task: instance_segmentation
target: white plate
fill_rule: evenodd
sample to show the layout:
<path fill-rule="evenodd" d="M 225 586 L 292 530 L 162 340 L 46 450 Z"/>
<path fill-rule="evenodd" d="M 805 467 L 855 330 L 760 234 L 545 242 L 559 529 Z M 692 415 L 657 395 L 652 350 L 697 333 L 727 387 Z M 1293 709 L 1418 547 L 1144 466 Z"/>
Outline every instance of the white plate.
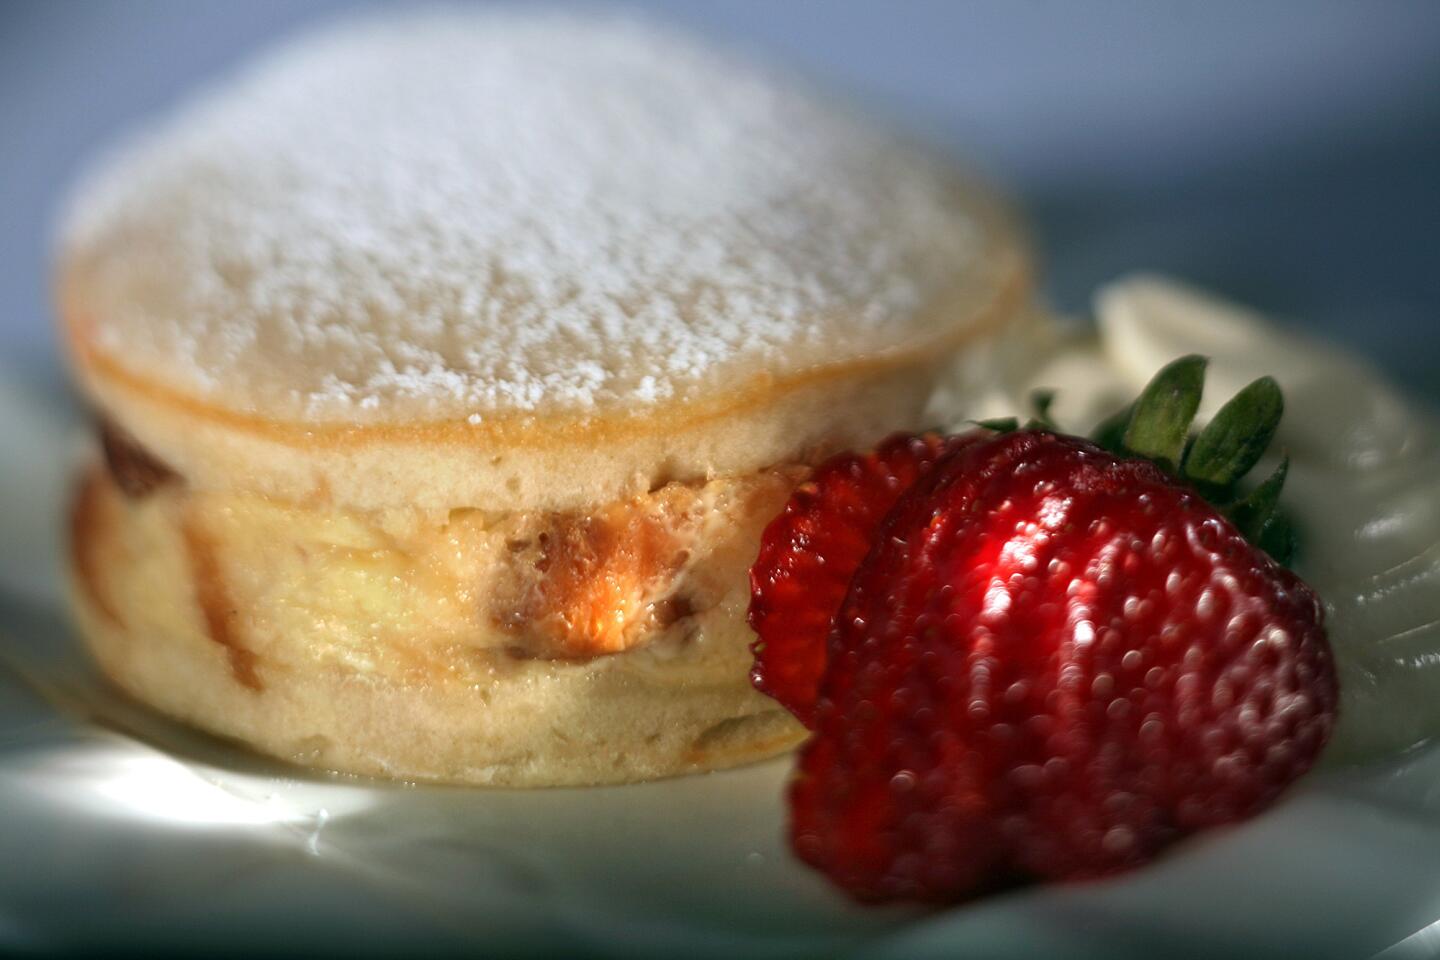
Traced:
<path fill-rule="evenodd" d="M 0 381 L 0 505 L 0 947 L 141 949 L 220 944 L 237 951 L 325 949 L 339 953 L 561 951 L 629 956 L 761 957 L 847 953 L 870 957 L 1365 956 L 1422 957 L 1440 955 L 1440 836 L 1440 751 L 1426 751 L 1385 767 L 1314 774 L 1271 812 L 1250 823 L 1188 842 L 1155 865 L 1109 882 L 1024 891 L 941 912 L 853 907 L 790 857 L 781 841 L 786 760 L 730 772 L 621 788 L 509 791 L 403 786 L 316 776 L 273 764 L 155 717 L 111 692 L 96 678 L 67 627 L 54 584 L 67 443 L 77 435 L 75 419 L 13 382 Z"/>

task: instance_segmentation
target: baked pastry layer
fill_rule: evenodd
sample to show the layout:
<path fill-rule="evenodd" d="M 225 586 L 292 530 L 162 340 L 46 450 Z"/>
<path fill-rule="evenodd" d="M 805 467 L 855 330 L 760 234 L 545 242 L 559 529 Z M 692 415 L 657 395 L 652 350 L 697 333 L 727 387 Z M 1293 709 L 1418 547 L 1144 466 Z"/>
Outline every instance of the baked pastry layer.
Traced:
<path fill-rule="evenodd" d="M 57 300 L 80 381 L 101 408 L 200 488 L 255 491 L 293 501 L 315 496 L 358 509 L 484 503 L 497 510 L 569 509 L 642 493 L 668 481 L 740 475 L 915 428 L 944 357 L 983 344 L 1012 322 L 1028 296 L 1026 256 L 1004 205 L 940 156 L 899 139 L 784 76 L 656 27 L 605 18 L 457 11 L 362 22 L 300 39 L 143 134 L 99 166 L 72 198 L 61 244 Z"/>
<path fill-rule="evenodd" d="M 1018 306 L 1018 289 L 994 305 L 989 324 L 956 350 L 942 349 L 872 370 L 816 371 L 807 380 L 787 385 L 761 384 L 749 393 L 737 391 L 705 407 L 675 408 L 571 420 L 527 418 L 475 425 L 463 422 L 417 423 L 369 427 L 276 422 L 197 403 L 78 351 L 81 378 L 98 407 L 199 489 L 258 493 L 286 500 L 334 504 L 362 510 L 404 508 L 443 512 L 456 505 L 483 503 L 501 511 L 568 510 L 642 494 L 672 481 L 691 483 L 751 473 L 785 462 L 812 463 L 837 450 L 867 447 L 893 431 L 934 427 L 928 406 L 937 385 L 952 375 L 958 349 L 968 372 L 961 392 L 977 392 L 998 381 L 1028 320 Z"/>
<path fill-rule="evenodd" d="M 509 784 L 607 783 L 723 766 L 784 749 L 802 731 L 748 684 L 747 573 L 762 531 L 802 472 L 828 454 L 941 423 L 935 398 L 964 399 L 1003 379 L 1030 323 L 1027 256 L 1005 205 L 949 163 L 773 71 L 663 29 L 622 18 L 455 10 L 366 18 L 299 38 L 135 137 L 97 166 L 73 196 L 60 240 L 57 304 L 77 379 L 106 423 L 109 472 L 92 472 L 76 502 L 72 561 L 79 621 L 103 668 L 129 691 L 169 713 L 279 756 L 337 769 L 405 778 Z"/>
<path fill-rule="evenodd" d="M 782 470 L 692 487 L 672 485 L 650 495 L 581 514 L 516 515 L 456 510 L 440 524 L 418 512 L 371 516 L 234 495 L 194 493 L 175 477 L 148 491 L 124 492 L 111 472 L 97 468 L 86 475 L 72 513 L 72 574 L 83 630 L 101 665 L 122 687 L 168 713 L 286 759 L 331 769 L 409 779 L 518 785 L 618 782 L 730 765 L 776 753 L 799 740 L 799 726 L 748 685 L 747 579 L 760 531 L 781 506 L 800 471 Z"/>

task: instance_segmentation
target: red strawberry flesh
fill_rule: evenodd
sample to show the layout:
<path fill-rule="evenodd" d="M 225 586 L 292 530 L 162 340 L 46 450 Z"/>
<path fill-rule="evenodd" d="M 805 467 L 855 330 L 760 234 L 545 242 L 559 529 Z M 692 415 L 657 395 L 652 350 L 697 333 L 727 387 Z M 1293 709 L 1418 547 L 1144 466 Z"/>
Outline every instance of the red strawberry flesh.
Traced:
<path fill-rule="evenodd" d="M 902 493 L 940 456 L 968 439 L 931 434 L 896 434 L 867 454 L 843 453 L 824 463 L 795 491 L 785 509 L 765 530 L 759 555 L 751 570 L 751 602 L 748 622 L 759 638 L 751 647 L 755 657 L 751 680 L 756 688 L 780 702 L 808 726 L 811 721 L 815 697 L 826 662 L 825 642 L 854 573 L 871 546 L 877 527 Z"/>
<path fill-rule="evenodd" d="M 1084 441 L 1038 431 L 1021 431 L 955 447 L 900 498 L 877 532 L 836 619 L 809 741 L 791 790 L 792 840 L 796 852 L 858 898 L 958 901 L 1016 881 L 1098 876 L 1144 862 L 1185 833 L 1254 815 L 1314 762 L 1333 724 L 1337 688 L 1318 601 L 1304 584 L 1251 545 L 1209 505 L 1148 462 L 1117 458 Z"/>

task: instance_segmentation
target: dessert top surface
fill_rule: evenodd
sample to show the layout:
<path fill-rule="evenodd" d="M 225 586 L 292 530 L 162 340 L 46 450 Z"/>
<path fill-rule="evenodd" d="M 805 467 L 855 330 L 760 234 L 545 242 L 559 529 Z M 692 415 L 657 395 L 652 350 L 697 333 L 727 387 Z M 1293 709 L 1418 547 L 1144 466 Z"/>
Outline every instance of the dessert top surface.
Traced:
<path fill-rule="evenodd" d="M 988 199 L 959 182 L 946 164 L 747 60 L 640 22 L 551 14 L 449 12 L 416 18 L 364 20 L 302 37 L 160 122 L 106 158 L 74 195 L 62 234 L 61 306 L 84 344 L 133 372 L 213 403 L 284 419 L 366 422 L 592 412 L 700 399 L 760 376 L 777 377 L 922 346 L 965 321 L 954 306 L 996 284 L 996 236 Z"/>

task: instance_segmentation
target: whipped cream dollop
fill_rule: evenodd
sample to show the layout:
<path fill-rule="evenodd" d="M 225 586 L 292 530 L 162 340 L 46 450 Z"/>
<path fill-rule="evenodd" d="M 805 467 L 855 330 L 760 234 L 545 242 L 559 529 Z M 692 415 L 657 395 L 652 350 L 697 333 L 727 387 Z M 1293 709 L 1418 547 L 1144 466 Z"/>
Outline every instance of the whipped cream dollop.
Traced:
<path fill-rule="evenodd" d="M 967 418 L 1024 414 L 1032 389 L 1056 388 L 1052 417 L 1066 430 L 1084 432 L 1131 400 L 1162 365 L 1187 353 L 1211 358 L 1199 420 L 1203 422 L 1247 382 L 1269 373 L 1282 385 L 1287 408 L 1269 460 L 1256 468 L 1255 478 L 1264 477 L 1282 451 L 1292 458 L 1282 506 L 1290 513 L 1300 538 L 1295 567 L 1325 601 L 1329 634 L 1339 667 L 1342 701 L 1339 727 L 1326 757 L 1333 763 L 1377 759 L 1410 748 L 1440 733 L 1440 438 L 1434 414 L 1410 401 L 1360 358 L 1276 325 L 1260 314 L 1162 277 L 1139 275 L 1103 287 L 1095 297 L 1096 331 L 1043 322 L 1027 326 L 1015 345 L 1007 381 L 964 409 Z"/>

